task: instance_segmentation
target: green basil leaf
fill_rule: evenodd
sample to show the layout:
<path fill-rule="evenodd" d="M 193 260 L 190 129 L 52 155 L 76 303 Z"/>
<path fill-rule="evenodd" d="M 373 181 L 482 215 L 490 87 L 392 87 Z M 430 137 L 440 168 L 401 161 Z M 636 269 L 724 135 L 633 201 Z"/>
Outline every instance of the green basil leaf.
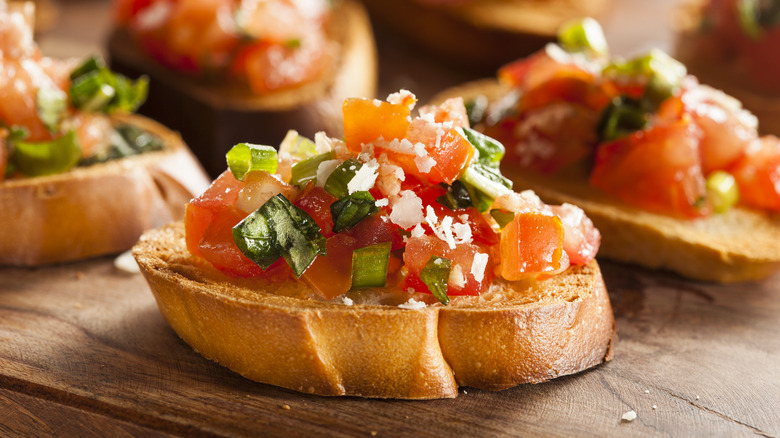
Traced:
<path fill-rule="evenodd" d="M 265 270 L 282 256 L 298 278 L 301 276 L 319 254 L 327 254 L 326 239 L 320 232 L 320 228 L 307 212 L 292 204 L 284 195 L 279 194 L 273 197 L 233 228 L 233 236 L 239 250 Z"/>
<path fill-rule="evenodd" d="M 498 168 L 501 160 L 505 153 L 505 148 L 500 142 L 479 132 L 469 128 L 458 128 L 458 130 L 474 147 L 476 151 L 474 161 L 488 167 Z"/>
<path fill-rule="evenodd" d="M 442 304 L 447 305 L 450 300 L 447 294 L 448 286 L 448 282 L 451 270 L 451 261 L 447 259 L 432 255 L 424 268 L 420 271 L 420 278 L 430 291 Z"/>
<path fill-rule="evenodd" d="M 21 140 L 14 141 L 14 147 L 11 159 L 16 169 L 27 176 L 41 176 L 59 173 L 69 170 L 77 164 L 81 157 L 81 149 L 74 131 L 72 130 L 54 140 L 38 142 L 29 142 Z"/>
<path fill-rule="evenodd" d="M 391 245 L 390 241 L 371 245 L 353 250 L 352 259 L 352 289 L 357 289 L 373 287 L 383 287 L 386 283 Z"/>
<path fill-rule="evenodd" d="M 647 127 L 648 119 L 640 101 L 625 96 L 621 96 L 613 99 L 610 103 L 603 111 L 597 126 L 597 131 L 600 142 L 608 141 L 612 141 Z"/>
<path fill-rule="evenodd" d="M 226 157 L 229 168 L 237 180 L 243 180 L 247 173 L 260 170 L 265 171 L 272 174 L 276 172 L 278 164 L 278 158 L 277 151 L 271 146 L 258 145 L 247 143 L 239 143 L 234 146 L 227 152 Z"/>
<path fill-rule="evenodd" d="M 366 217 L 377 212 L 379 210 L 376 206 L 374 197 L 367 191 L 357 191 L 338 200 L 331 204 L 331 213 L 334 221 L 333 232 L 337 233 L 341 231 L 350 229 Z"/>
<path fill-rule="evenodd" d="M 457 180 L 450 186 L 443 183 L 441 184 L 447 189 L 447 193 L 437 198 L 437 202 L 453 210 L 455 210 L 467 208 L 473 205 L 469 192 L 465 185 L 461 181 Z"/>
<path fill-rule="evenodd" d="M 354 177 L 363 164 L 356 160 L 350 158 L 341 163 L 331 174 L 326 181 L 323 188 L 329 193 L 339 199 L 340 199 L 348 195 L 348 184 Z"/>

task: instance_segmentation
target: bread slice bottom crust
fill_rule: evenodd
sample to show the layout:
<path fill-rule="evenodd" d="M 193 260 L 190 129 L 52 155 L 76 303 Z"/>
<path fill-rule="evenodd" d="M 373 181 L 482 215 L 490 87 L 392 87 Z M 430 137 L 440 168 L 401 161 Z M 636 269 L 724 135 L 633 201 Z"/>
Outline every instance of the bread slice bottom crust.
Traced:
<path fill-rule="evenodd" d="M 208 187 L 209 181 L 200 165 L 178 135 L 152 120 L 138 115 L 117 116 L 122 122 L 132 124 L 160 137 L 164 145 L 164 150 L 118 159 L 85 167 L 79 167 L 57 175 L 7 180 L 0 182 L 0 246 L 0 265 L 33 266 L 74 260 L 124 251 L 132 247 L 143 231 L 183 217 L 183 206 L 192 196 Z"/>
<path fill-rule="evenodd" d="M 665 269 L 693 279 L 726 283 L 758 280 L 766 277 L 780 269 L 780 219 L 772 213 L 738 207 L 724 213 L 698 219 L 686 220 L 649 212 L 626 204 L 591 186 L 588 182 L 587 169 L 577 169 L 573 172 L 550 175 L 542 175 L 521 169 L 504 159 L 502 173 L 514 181 L 514 190 L 533 189 L 546 203 L 557 204 L 567 202 L 581 207 L 601 232 L 602 238 L 598 256 L 657 269 Z M 433 102 L 439 102 L 449 97 L 461 96 L 465 99 L 483 94 L 492 102 L 508 91 L 494 79 L 471 82 L 445 91 L 434 97 Z"/>
<path fill-rule="evenodd" d="M 145 233 L 133 252 L 166 320 L 181 338 L 201 354 L 250 379 L 302 392 L 330 396 L 342 395 L 381 398 L 424 399 L 457 397 L 459 385 L 498 391 L 524 383 L 536 383 L 584 370 L 610 359 L 615 328 L 611 306 L 597 263 L 569 270 L 565 274 L 539 282 L 523 283 L 498 282 L 483 296 L 453 296 L 449 306 L 429 305 L 416 311 L 385 304 L 344 304 L 340 300 L 326 301 L 312 297 L 306 286 L 298 282 L 275 283 L 226 277 L 203 260 L 190 255 L 186 249 L 183 224 L 177 223 Z M 361 296 L 382 295 L 382 291 L 367 291 Z M 408 293 L 396 291 L 402 297 Z"/>

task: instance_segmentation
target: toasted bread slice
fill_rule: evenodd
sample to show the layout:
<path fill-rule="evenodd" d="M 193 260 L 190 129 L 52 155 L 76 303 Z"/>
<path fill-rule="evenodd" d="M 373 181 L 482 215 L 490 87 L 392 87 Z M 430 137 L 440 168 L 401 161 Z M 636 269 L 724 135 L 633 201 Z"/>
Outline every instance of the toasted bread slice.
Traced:
<path fill-rule="evenodd" d="M 177 333 L 199 353 L 253 380 L 304 392 L 330 396 L 343 395 L 383 398 L 423 399 L 456 397 L 459 384 L 496 391 L 529 382 L 536 383 L 587 369 L 611 358 L 611 345 L 615 332 L 611 306 L 596 261 L 547 280 L 531 283 L 496 282 L 483 296 L 453 296 L 448 306 L 430 305 L 414 310 L 397 307 L 411 295 L 397 290 L 373 289 L 349 293 L 355 304 L 317 299 L 302 282 L 275 283 L 226 277 L 207 262 L 190 255 L 186 249 L 183 224 L 177 223 L 146 233 L 132 251 L 153 292 L 164 317 Z"/>
<path fill-rule="evenodd" d="M 84 167 L 78 167 L 66 172 L 49 176 L 13 179 L 0 182 L 0 233 L 0 265 L 31 266 L 68 261 L 127 250 L 135 243 L 143 231 L 182 217 L 184 204 L 195 194 L 201 192 L 209 183 L 204 171 L 178 135 L 152 120 L 136 115 L 120 116 L 123 123 L 133 124 L 160 137 L 165 145 L 163 150 L 119 159 Z"/>
<path fill-rule="evenodd" d="M 626 204 L 589 185 L 587 171 L 582 169 L 564 174 L 548 176 L 523 171 L 512 167 L 512 163 L 503 161 L 501 172 L 515 182 L 514 190 L 533 189 L 546 203 L 557 204 L 565 202 L 580 206 L 601 232 L 602 238 L 599 256 L 649 267 L 670 270 L 690 278 L 724 283 L 757 280 L 765 277 L 780 269 L 780 219 L 770 213 L 737 207 L 725 213 L 694 220 L 684 220 L 645 211 Z M 433 101 L 438 102 L 453 96 L 461 96 L 465 99 L 482 95 L 493 101 L 509 91 L 493 78 L 465 84 L 440 93 Z"/>
<path fill-rule="evenodd" d="M 588 16 L 599 17 L 606 12 L 613 0 L 593 0 L 585 1 L 563 0 L 482 0 L 462 2 L 426 2 L 418 0 L 363 0 L 373 18 L 392 31 L 405 37 L 434 55 L 468 70 L 492 73 L 498 66 L 539 49 L 546 43 L 555 41 L 559 27 L 568 20 Z"/>
<path fill-rule="evenodd" d="M 287 126 L 298 126 L 301 134 L 311 137 L 320 130 L 335 136 L 341 134 L 341 105 L 348 96 L 374 96 L 376 90 L 377 66 L 376 49 L 369 19 L 362 5 L 352 0 L 336 1 L 328 34 L 332 42 L 338 49 L 330 69 L 318 80 L 293 88 L 260 95 L 253 94 L 245 83 L 227 80 L 217 82 L 181 74 L 164 67 L 145 54 L 126 30 L 117 28 L 110 37 L 108 45 L 112 69 L 132 77 L 149 74 L 151 91 L 147 102 L 139 111 L 182 133 L 184 139 L 212 176 L 224 170 L 224 154 L 230 147 L 249 138 L 268 144 L 279 144 L 287 132 Z"/>

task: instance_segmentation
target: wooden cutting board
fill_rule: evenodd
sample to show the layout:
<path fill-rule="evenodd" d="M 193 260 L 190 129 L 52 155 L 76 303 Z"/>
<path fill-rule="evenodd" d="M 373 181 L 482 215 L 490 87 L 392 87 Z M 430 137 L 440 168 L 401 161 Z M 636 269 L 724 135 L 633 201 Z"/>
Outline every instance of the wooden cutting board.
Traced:
<path fill-rule="evenodd" d="M 758 283 L 727 286 L 697 284 L 668 275 L 605 262 L 601 263 L 615 311 L 619 336 L 614 360 L 587 372 L 537 385 L 527 385 L 497 393 L 463 387 L 457 399 L 426 401 L 374 400 L 310 396 L 250 381 L 195 353 L 168 327 L 142 277 L 115 270 L 111 257 L 39 269 L 0 268 L 0 435 L 148 436 L 158 434 L 256 436 L 260 435 L 337 436 L 509 436 L 526 435 L 565 436 L 695 436 L 780 436 L 780 276 Z M 631 422 L 620 420 L 624 413 L 633 410 L 638 416 Z"/>

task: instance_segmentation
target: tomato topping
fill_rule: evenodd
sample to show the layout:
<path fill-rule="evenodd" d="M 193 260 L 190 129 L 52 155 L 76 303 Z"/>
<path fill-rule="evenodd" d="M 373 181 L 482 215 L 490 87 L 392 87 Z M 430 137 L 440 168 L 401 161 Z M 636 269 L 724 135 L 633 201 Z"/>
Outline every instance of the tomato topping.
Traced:
<path fill-rule="evenodd" d="M 451 275 L 448 287 L 448 295 L 477 295 L 486 290 L 491 284 L 493 277 L 492 269 L 489 262 L 482 273 L 483 277 L 478 280 L 471 271 L 475 255 L 488 253 L 488 249 L 476 244 L 461 244 L 452 249 L 443 241 L 433 235 L 423 235 L 423 236 L 408 238 L 403 258 L 407 273 L 400 284 L 403 289 L 411 288 L 420 292 L 429 292 L 427 287 L 420 278 L 420 273 L 433 255 L 447 259 L 452 262 L 452 270 L 457 264 L 461 278 L 454 279 L 455 275 Z M 453 280 L 462 280 L 462 282 Z"/>
<path fill-rule="evenodd" d="M 696 125 L 691 123 L 688 118 L 664 124 L 660 124 L 600 146 L 597 151 L 590 181 L 592 185 L 617 197 L 627 203 L 645 209 L 690 218 L 703 216 L 711 212 L 706 200 L 705 180 L 700 165 L 699 139 L 701 134 Z"/>
<path fill-rule="evenodd" d="M 241 253 L 233 239 L 232 228 L 239 222 L 246 217 L 246 213 L 232 206 L 222 205 L 210 211 L 213 217 L 206 228 L 198 245 L 198 253 L 219 269 L 230 274 L 241 277 L 249 277 L 262 275 L 263 269 Z"/>
<path fill-rule="evenodd" d="M 560 206 L 551 206 L 552 210 L 556 215 L 560 217 L 564 227 L 564 242 L 563 247 L 569 258 L 570 263 L 574 265 L 585 265 L 594 259 L 600 245 L 601 237 L 599 230 L 595 227 L 592 221 L 587 217 L 582 209 L 570 204 L 564 204 Z"/>
<path fill-rule="evenodd" d="M 388 220 L 387 216 L 373 215 L 365 218 L 347 232 L 356 240 L 356 248 L 390 241 L 392 250 L 396 250 L 402 248 L 404 244 L 403 237 L 400 233 L 398 227 L 394 225 Z"/>
<path fill-rule="evenodd" d="M 323 235 L 329 237 L 333 235 L 333 219 L 331 213 L 330 207 L 337 199 L 322 188 L 310 183 L 294 204 L 306 211 L 314 220 L 320 228 Z"/>
<path fill-rule="evenodd" d="M 568 258 L 563 250 L 564 242 L 564 225 L 559 217 L 545 214 L 533 213 L 517 213 L 512 221 L 507 224 L 502 231 L 500 244 L 501 266 L 501 274 L 503 278 L 512 281 L 536 277 L 542 274 L 551 274 L 559 272 L 568 266 Z"/>
<path fill-rule="evenodd" d="M 778 189 L 780 185 L 780 140 L 774 136 L 767 136 L 758 141 L 754 142 L 746 155 L 738 162 L 734 166 L 731 171 L 738 184 L 740 193 L 740 200 L 745 204 L 757 208 L 780 211 L 780 194 Z"/>
<path fill-rule="evenodd" d="M 424 179 L 433 184 L 443 182 L 450 184 L 457 179 L 461 172 L 469 164 L 474 152 L 474 147 L 455 129 L 450 129 L 443 132 L 439 130 L 434 132 L 430 129 L 420 128 L 416 125 L 411 124 L 407 136 L 410 142 L 424 144 L 427 155 L 432 161 L 428 163 L 418 164 L 416 156 L 406 156 L 396 157 L 404 171 Z"/>
<path fill-rule="evenodd" d="M 343 104 L 344 138 L 348 149 L 354 153 L 360 153 L 363 144 L 372 143 L 381 137 L 387 141 L 405 138 L 409 123 L 410 111 L 409 106 L 362 98 L 348 98 Z"/>
<path fill-rule="evenodd" d="M 235 206 L 240 191 L 245 183 L 236 179 L 228 169 L 220 175 L 203 194 L 193 199 L 186 205 L 185 214 L 185 225 L 187 248 L 193 255 L 200 255 L 198 247 L 204 232 L 213 219 L 216 210 L 224 205 Z"/>
<path fill-rule="evenodd" d="M 352 282 L 352 251 L 359 246 L 356 239 L 344 234 L 337 234 L 327 239 L 327 256 L 319 255 L 300 278 L 311 286 L 319 295 L 326 299 L 332 299 L 350 290 Z"/>

